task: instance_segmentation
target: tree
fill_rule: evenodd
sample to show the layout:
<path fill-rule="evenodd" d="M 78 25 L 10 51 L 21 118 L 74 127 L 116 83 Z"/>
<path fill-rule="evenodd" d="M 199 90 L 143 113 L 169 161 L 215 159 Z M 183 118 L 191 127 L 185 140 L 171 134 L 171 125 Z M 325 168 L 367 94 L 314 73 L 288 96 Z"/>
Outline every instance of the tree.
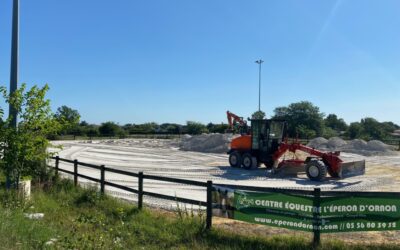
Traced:
<path fill-rule="evenodd" d="M 160 131 L 159 132 L 159 133 L 174 134 L 179 134 L 181 130 L 181 125 L 172 123 L 164 123 L 159 126 Z"/>
<path fill-rule="evenodd" d="M 396 130 L 400 129 L 400 126 L 392 122 L 382 122 L 381 124 L 382 128 L 386 131 L 385 132 L 389 134 L 394 132 Z"/>
<path fill-rule="evenodd" d="M 56 134 L 60 130 L 60 125 L 52 113 L 50 107 L 50 101 L 44 97 L 48 90 L 48 84 L 41 88 L 34 86 L 26 92 L 26 85 L 24 84 L 9 97 L 5 88 L 1 86 L 0 90 L 6 102 L 10 104 L 17 110 L 19 123 L 17 129 L 11 126 L 11 120 L 9 117 L 6 121 L 1 120 L 0 125 L 0 152 L 2 152 L 2 157 L 0 161 L 0 168 L 6 175 L 11 182 L 17 185 L 21 176 L 30 176 L 34 179 L 40 179 L 47 175 L 48 171 L 46 164 L 46 160 L 51 154 L 47 149 L 50 144 L 46 137 L 52 134 Z M 3 115 L 2 109 L 0 114 Z"/>
<path fill-rule="evenodd" d="M 274 111 L 273 119 L 282 119 L 288 121 L 288 132 L 289 136 L 294 137 L 298 136 L 301 137 L 312 137 L 315 133 L 315 136 L 322 136 L 324 127 L 323 120 L 324 114 L 320 112 L 318 107 L 307 101 L 303 101 L 301 102 L 293 103 L 286 107 L 277 107 Z M 315 132 L 313 133 L 309 131 Z"/>
<path fill-rule="evenodd" d="M 99 131 L 102 136 L 119 136 L 123 134 L 123 130 L 121 129 L 119 125 L 113 122 L 109 121 L 109 122 L 102 123 L 99 128 Z"/>
<path fill-rule="evenodd" d="M 347 130 L 348 126 L 342 118 L 338 119 L 337 115 L 333 114 L 329 114 L 324 120 L 324 125 L 338 132 L 345 131 Z"/>
<path fill-rule="evenodd" d="M 374 139 L 379 140 L 384 140 L 388 138 L 393 131 L 397 129 L 398 125 L 391 122 L 380 122 L 373 118 L 367 117 L 358 122 L 351 123 L 346 133 L 351 139 L 360 138 L 366 140 L 370 140 Z"/>
<path fill-rule="evenodd" d="M 310 129 L 304 125 L 301 124 L 296 127 L 296 137 L 305 138 L 312 138 L 316 137 L 316 132 L 314 130 Z"/>
<path fill-rule="evenodd" d="M 323 134 L 322 136 L 325 138 L 329 138 L 338 136 L 339 134 L 339 132 L 335 130 L 330 127 L 324 127 Z"/>
<path fill-rule="evenodd" d="M 353 139 L 361 137 L 363 130 L 362 125 L 358 122 L 353 122 L 352 124 L 351 122 L 347 132 L 351 140 L 352 139 Z"/>
<path fill-rule="evenodd" d="M 264 112 L 260 110 L 255 112 L 252 114 L 252 119 L 264 119 L 266 115 L 265 112 Z"/>
<path fill-rule="evenodd" d="M 186 125 L 186 129 L 187 133 L 196 135 L 199 134 L 206 133 L 208 132 L 207 128 L 204 124 L 197 122 L 192 121 L 188 121 Z"/>
<path fill-rule="evenodd" d="M 228 124 L 220 123 L 222 124 L 216 124 L 210 123 L 208 124 L 207 125 L 207 130 L 211 133 L 225 133 L 228 129 L 229 128 Z"/>
<path fill-rule="evenodd" d="M 158 130 L 159 126 L 157 123 L 151 122 L 150 123 L 138 124 L 129 124 L 125 125 L 125 127 L 128 131 L 129 134 L 154 134 Z"/>
<path fill-rule="evenodd" d="M 85 133 L 87 136 L 92 137 L 98 136 L 100 135 L 99 128 L 97 125 L 89 125 L 85 127 Z"/>
<path fill-rule="evenodd" d="M 82 121 L 79 123 L 79 126 L 85 127 L 90 125 L 85 121 Z"/>
<path fill-rule="evenodd" d="M 361 119 L 362 133 L 362 138 L 368 140 L 372 139 L 376 139 L 381 140 L 386 139 L 387 135 L 387 134 L 381 123 L 377 121 L 377 120 L 373 118 L 367 117 L 368 118 Z"/>
<path fill-rule="evenodd" d="M 62 132 L 63 134 L 67 134 L 71 133 L 73 128 L 75 128 L 74 132 L 75 131 L 79 130 L 74 127 L 78 126 L 80 119 L 80 115 L 78 111 L 64 105 L 58 108 L 56 113 L 54 116 L 57 120 L 62 126 Z"/>

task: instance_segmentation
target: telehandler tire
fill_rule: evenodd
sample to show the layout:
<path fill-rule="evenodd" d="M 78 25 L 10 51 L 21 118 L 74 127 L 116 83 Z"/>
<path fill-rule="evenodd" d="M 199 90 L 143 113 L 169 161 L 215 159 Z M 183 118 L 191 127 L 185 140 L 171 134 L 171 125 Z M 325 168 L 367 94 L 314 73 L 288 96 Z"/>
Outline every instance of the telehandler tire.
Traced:
<path fill-rule="evenodd" d="M 311 159 L 306 165 L 306 173 L 309 179 L 313 181 L 320 181 L 324 180 L 327 174 L 327 167 L 321 160 L 315 159 Z"/>
<path fill-rule="evenodd" d="M 254 161 L 255 158 L 249 153 L 245 153 L 242 157 L 242 165 L 244 169 L 248 170 L 253 169 L 255 164 Z"/>
<path fill-rule="evenodd" d="M 229 154 L 229 163 L 231 167 L 237 168 L 241 167 L 242 162 L 242 158 L 241 154 L 237 151 L 234 151 Z"/>

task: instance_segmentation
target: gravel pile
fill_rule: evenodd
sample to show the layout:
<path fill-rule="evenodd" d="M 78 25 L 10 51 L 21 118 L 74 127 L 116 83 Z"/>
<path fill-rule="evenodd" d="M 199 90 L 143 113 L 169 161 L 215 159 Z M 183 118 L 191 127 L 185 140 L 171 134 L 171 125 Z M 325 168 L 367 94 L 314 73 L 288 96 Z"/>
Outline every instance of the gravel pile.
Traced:
<path fill-rule="evenodd" d="M 310 141 L 307 146 L 324 151 L 339 151 L 357 154 L 366 156 L 381 155 L 394 155 L 393 147 L 377 140 L 372 140 L 368 142 L 360 139 L 357 139 L 346 141 L 338 137 L 333 137 L 328 140 L 322 137 L 318 137 Z M 207 153 L 224 153 L 228 151 L 230 142 L 233 138 L 233 134 L 222 134 L 217 133 L 213 134 L 204 134 L 191 136 L 189 135 L 183 135 L 179 144 L 179 148 L 184 151 L 193 151 Z"/>
<path fill-rule="evenodd" d="M 356 139 L 348 141 L 346 141 L 338 137 L 333 137 L 328 140 L 322 137 L 318 137 L 310 141 L 307 146 L 321 150 L 326 151 L 339 151 L 358 154 L 366 156 L 379 155 L 390 155 L 394 154 L 393 147 L 386 144 L 380 141 L 376 140 L 372 140 L 368 142 L 360 139 Z"/>
<path fill-rule="evenodd" d="M 185 135 L 181 138 L 180 149 L 186 151 L 192 151 L 208 153 L 226 153 L 229 149 L 229 145 L 231 140 L 233 136 L 230 134 L 223 134 L 215 133 L 213 134 L 204 134 L 191 136 L 189 135 Z"/>
<path fill-rule="evenodd" d="M 322 137 L 318 137 L 316 138 L 315 138 L 308 143 L 307 146 L 318 149 L 322 149 L 324 146 L 325 148 L 328 142 L 328 140 Z"/>

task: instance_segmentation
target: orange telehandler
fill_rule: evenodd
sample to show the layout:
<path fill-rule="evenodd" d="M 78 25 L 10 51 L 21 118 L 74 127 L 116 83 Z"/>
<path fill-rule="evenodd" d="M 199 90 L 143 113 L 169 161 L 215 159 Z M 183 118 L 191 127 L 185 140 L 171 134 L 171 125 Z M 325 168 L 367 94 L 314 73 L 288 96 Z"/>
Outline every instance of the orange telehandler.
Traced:
<path fill-rule="evenodd" d="M 246 121 L 242 118 L 228 111 L 227 112 L 228 123 L 232 131 L 234 128 L 234 124 L 238 124 L 241 128 L 241 136 L 232 139 L 228 153 L 229 155 L 229 162 L 232 167 L 242 167 L 245 169 L 251 169 L 258 168 L 262 162 L 267 168 L 274 172 L 287 168 L 296 168 L 299 170 L 304 170 L 310 180 L 316 181 L 320 181 L 324 179 L 328 172 L 331 177 L 345 177 L 357 175 L 361 175 L 365 173 L 365 161 L 344 162 L 340 157 L 340 152 L 325 152 L 303 145 L 296 141 L 289 144 L 286 135 L 287 125 L 287 121 L 272 119 L 251 119 L 251 127 L 249 128 Z M 285 160 L 281 160 L 282 156 L 289 151 L 294 153 L 298 150 L 310 154 L 305 160 L 295 159 Z"/>

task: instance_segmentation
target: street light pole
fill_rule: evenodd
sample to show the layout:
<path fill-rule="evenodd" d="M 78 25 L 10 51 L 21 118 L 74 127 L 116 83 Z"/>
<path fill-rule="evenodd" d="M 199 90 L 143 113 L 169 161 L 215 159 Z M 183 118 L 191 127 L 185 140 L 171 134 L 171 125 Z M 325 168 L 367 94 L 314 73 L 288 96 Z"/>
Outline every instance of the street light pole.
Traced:
<path fill-rule="evenodd" d="M 19 0 L 13 0 L 13 5 L 12 28 L 12 40 L 11 53 L 10 88 L 10 96 L 17 90 L 18 82 L 18 56 L 19 34 Z M 11 126 L 16 129 L 17 125 L 17 111 L 10 102 L 9 107 L 9 115 L 12 119 L 11 122 Z"/>
<path fill-rule="evenodd" d="M 18 56 L 19 34 L 19 0 L 13 0 L 12 28 L 11 51 L 11 56 L 10 79 L 10 91 L 9 95 L 12 96 L 17 89 L 18 83 Z M 10 126 L 15 129 L 17 128 L 17 109 L 9 102 L 9 117 L 11 120 Z M 6 188 L 10 190 L 11 182 L 10 174 L 8 171 L 6 178 Z"/>
<path fill-rule="evenodd" d="M 259 64 L 259 100 L 258 111 L 261 111 L 260 108 L 261 91 L 261 65 L 264 61 L 260 59 L 254 62 L 258 64 Z"/>

